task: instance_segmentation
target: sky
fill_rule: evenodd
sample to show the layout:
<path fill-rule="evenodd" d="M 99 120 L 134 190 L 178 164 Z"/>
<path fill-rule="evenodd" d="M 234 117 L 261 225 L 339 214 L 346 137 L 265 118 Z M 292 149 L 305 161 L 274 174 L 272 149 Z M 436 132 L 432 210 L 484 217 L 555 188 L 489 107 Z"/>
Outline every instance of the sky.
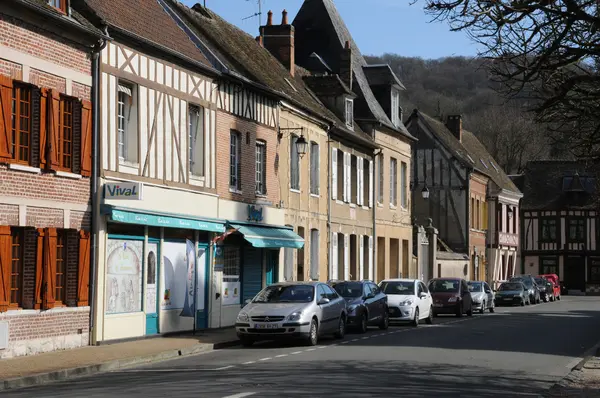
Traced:
<path fill-rule="evenodd" d="M 446 22 L 431 22 L 431 16 L 426 15 L 423 9 L 424 0 L 419 0 L 411 6 L 412 0 L 334 0 L 337 8 L 347 24 L 354 39 L 364 55 L 381 55 L 385 53 L 394 53 L 402 56 L 432 59 L 448 56 L 475 56 L 478 49 L 463 32 L 451 32 Z M 258 0 L 180 0 L 189 7 L 198 2 L 206 2 L 206 6 L 228 21 L 254 36 L 258 35 L 259 19 L 255 15 L 258 11 Z M 262 24 L 266 22 L 268 9 L 274 12 L 274 23 L 281 23 L 281 10 L 286 9 L 291 23 L 304 0 L 262 0 Z"/>

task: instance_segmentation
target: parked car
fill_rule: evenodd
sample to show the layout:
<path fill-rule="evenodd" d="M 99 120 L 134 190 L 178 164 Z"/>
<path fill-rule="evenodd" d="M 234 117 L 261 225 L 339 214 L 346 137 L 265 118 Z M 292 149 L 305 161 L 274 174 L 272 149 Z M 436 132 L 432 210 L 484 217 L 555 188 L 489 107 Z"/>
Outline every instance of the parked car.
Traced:
<path fill-rule="evenodd" d="M 346 330 L 347 309 L 346 302 L 336 291 L 325 283 L 315 282 L 286 282 L 270 285 L 260 292 L 242 308 L 237 317 L 235 325 L 238 337 L 244 346 L 250 346 L 255 342 L 261 340 L 290 339 L 300 339 L 309 345 L 316 345 L 319 337 L 329 333 L 333 334 L 338 338 L 343 338 Z"/>
<path fill-rule="evenodd" d="M 539 276 L 546 278 L 549 281 L 553 284 L 554 295 L 556 300 L 560 300 L 561 298 L 561 286 L 560 281 L 558 275 L 554 274 L 543 274 Z"/>
<path fill-rule="evenodd" d="M 523 306 L 530 304 L 530 296 L 526 287 L 521 281 L 515 281 L 511 282 L 505 282 L 501 284 L 496 292 L 495 297 L 495 306 L 509 305 L 513 305 L 517 304 Z"/>
<path fill-rule="evenodd" d="M 466 313 L 468 317 L 473 315 L 473 304 L 467 283 L 464 279 L 456 278 L 437 278 L 429 281 L 428 287 L 433 299 L 433 312 L 434 316 L 441 314 L 454 314 L 459 317 Z"/>
<path fill-rule="evenodd" d="M 545 278 L 537 275 L 534 279 L 540 291 L 541 298 L 544 302 L 555 301 L 553 284 Z"/>
<path fill-rule="evenodd" d="M 411 279 L 387 279 L 380 282 L 379 286 L 383 292 L 387 295 L 390 321 L 395 322 L 404 322 L 409 321 L 414 326 L 418 326 L 420 321 L 424 319 L 429 324 L 433 324 L 433 307 L 432 296 L 423 282 L 419 280 Z"/>
<path fill-rule="evenodd" d="M 368 326 L 377 326 L 383 330 L 387 329 L 389 325 L 388 304 L 388 299 L 378 286 L 369 281 L 338 281 L 331 284 L 336 292 L 346 300 L 348 317 L 346 326 L 358 328 L 361 333 L 366 333 Z"/>
<path fill-rule="evenodd" d="M 469 290 L 473 303 L 473 309 L 478 311 L 482 314 L 487 310 L 492 313 L 494 312 L 495 303 L 494 300 L 494 294 L 487 282 L 483 281 L 469 281 L 468 284 Z"/>
<path fill-rule="evenodd" d="M 509 279 L 509 282 L 522 282 L 525 286 L 527 290 L 530 300 L 529 300 L 531 304 L 538 304 L 541 302 L 540 291 L 534 279 L 531 275 L 519 275 Z"/>

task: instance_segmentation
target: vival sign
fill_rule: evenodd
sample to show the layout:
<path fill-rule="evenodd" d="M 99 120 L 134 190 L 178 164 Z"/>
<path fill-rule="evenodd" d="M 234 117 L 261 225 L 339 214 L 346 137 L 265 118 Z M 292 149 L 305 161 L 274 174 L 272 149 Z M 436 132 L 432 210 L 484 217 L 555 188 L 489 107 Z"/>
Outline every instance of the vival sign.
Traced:
<path fill-rule="evenodd" d="M 104 188 L 104 195 L 105 199 L 130 200 L 142 200 L 142 189 L 143 185 L 141 183 L 133 182 L 121 182 L 119 183 L 105 183 Z"/>

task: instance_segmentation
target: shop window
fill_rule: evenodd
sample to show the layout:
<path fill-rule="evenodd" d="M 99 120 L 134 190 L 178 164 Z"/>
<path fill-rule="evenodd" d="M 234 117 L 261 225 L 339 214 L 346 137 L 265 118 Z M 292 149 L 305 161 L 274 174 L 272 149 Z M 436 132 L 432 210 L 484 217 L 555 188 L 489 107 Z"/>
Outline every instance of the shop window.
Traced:
<path fill-rule="evenodd" d="M 106 314 L 111 314 L 141 312 L 142 308 L 142 285 L 144 244 L 143 240 L 114 239 L 109 238 L 107 242 L 106 257 L 106 304 L 105 310 Z M 177 265 L 165 260 L 165 275 L 169 275 L 173 279 Z M 164 301 L 168 303 L 171 298 L 171 293 L 169 288 L 165 287 Z"/>
<path fill-rule="evenodd" d="M 241 272 L 241 248 L 238 246 L 223 246 L 223 268 L 222 291 L 223 298 L 221 303 L 224 305 L 231 305 L 240 304 L 241 300 L 240 289 L 241 291 L 241 280 L 240 276 Z"/>

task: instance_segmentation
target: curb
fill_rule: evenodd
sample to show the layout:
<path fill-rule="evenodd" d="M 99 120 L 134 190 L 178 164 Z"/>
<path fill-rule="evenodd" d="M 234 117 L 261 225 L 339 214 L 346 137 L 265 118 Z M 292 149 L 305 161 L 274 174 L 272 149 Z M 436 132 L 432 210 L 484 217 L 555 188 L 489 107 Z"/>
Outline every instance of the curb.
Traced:
<path fill-rule="evenodd" d="M 557 393 L 560 395 L 555 395 L 554 391 L 563 387 L 562 384 L 565 380 L 569 379 L 574 372 L 581 371 L 589 361 L 595 357 L 600 357 L 600 341 L 597 344 L 586 351 L 583 355 L 583 359 L 574 366 L 565 377 L 562 378 L 551 386 L 547 391 L 547 397 L 568 396 L 563 393 Z"/>
<path fill-rule="evenodd" d="M 238 340 L 212 344 L 198 344 L 180 349 L 169 350 L 157 354 L 121 359 L 85 366 L 66 369 L 20 377 L 4 380 L 0 380 L 0 391 L 18 389 L 46 384 L 78 377 L 89 376 L 94 374 L 147 364 L 160 362 L 183 357 L 190 356 L 212 351 L 236 346 L 240 344 Z"/>

